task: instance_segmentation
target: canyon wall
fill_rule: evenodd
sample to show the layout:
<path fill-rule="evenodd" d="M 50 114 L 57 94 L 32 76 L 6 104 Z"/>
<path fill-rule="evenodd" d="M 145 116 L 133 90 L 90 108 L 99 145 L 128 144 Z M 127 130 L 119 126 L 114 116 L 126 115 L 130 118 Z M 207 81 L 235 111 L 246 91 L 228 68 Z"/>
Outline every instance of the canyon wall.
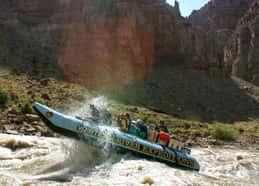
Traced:
<path fill-rule="evenodd" d="M 221 71 L 217 53 L 215 46 L 212 40 L 207 37 L 205 33 L 192 28 L 190 24 L 187 20 L 180 16 L 179 6 L 176 2 L 176 7 L 172 7 L 163 0 L 61 0 L 36 0 L 32 1 L 28 0 L 2 0 L 0 7 L 0 24 L 9 30 L 16 30 L 21 37 L 26 39 L 25 43 L 31 40 L 35 41 L 40 48 L 43 57 L 45 50 L 52 52 L 54 57 L 49 60 L 57 63 L 66 77 L 71 81 L 93 88 L 106 88 L 111 89 L 143 79 L 147 73 L 151 71 L 155 63 L 170 63 L 173 68 L 187 68 L 204 71 L 213 75 Z M 45 59 L 36 59 L 39 57 L 34 55 L 30 60 L 33 64 L 43 62 Z M 18 39 L 13 39 L 15 43 L 21 41 Z M 26 47 L 31 48 L 30 44 L 26 43 Z M 38 69 L 40 65 L 33 65 Z M 35 35 L 34 39 L 30 38 Z"/>
<path fill-rule="evenodd" d="M 193 26 L 209 34 L 210 37 L 214 39 L 217 44 L 217 49 L 220 60 L 223 67 L 224 50 L 223 52 L 224 47 L 229 39 L 233 33 L 240 18 L 245 14 L 252 2 L 252 0 L 211 0 L 199 10 L 193 11 L 189 17 L 189 21 L 191 22 Z"/>
<path fill-rule="evenodd" d="M 239 20 L 246 12 L 251 4 L 253 0 L 211 0 L 203 7 L 199 10 L 193 11 L 189 18 L 190 21 L 194 26 L 211 33 L 217 32 L 223 30 L 228 30 L 233 31 L 235 28 Z"/>
<path fill-rule="evenodd" d="M 225 65 L 225 69 L 227 73 L 241 78 L 251 82 L 259 86 L 259 0 L 254 1 L 254 2 L 249 10 L 242 18 L 239 22 L 235 31 L 227 46 L 225 47 L 224 58 Z"/>
<path fill-rule="evenodd" d="M 258 54 L 258 19 L 259 13 L 257 0 L 212 0 L 198 11 L 194 11 L 189 18 L 192 25 L 209 34 L 211 38 L 213 38 L 217 44 L 218 48 L 217 50 L 220 57 L 221 64 L 224 68 L 224 71 L 227 76 L 236 76 L 253 83 L 259 85 L 258 65 L 259 65 L 257 52 Z"/>

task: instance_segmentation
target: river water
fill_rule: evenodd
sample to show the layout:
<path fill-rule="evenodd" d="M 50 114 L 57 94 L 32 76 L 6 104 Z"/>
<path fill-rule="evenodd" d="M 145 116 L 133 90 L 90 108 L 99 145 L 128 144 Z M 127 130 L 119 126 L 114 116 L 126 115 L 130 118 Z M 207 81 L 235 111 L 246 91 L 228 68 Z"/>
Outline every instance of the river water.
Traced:
<path fill-rule="evenodd" d="M 259 150 L 241 150 L 233 147 L 211 148 L 196 148 L 192 149 L 192 154 L 201 164 L 201 172 L 183 170 L 176 168 L 169 167 L 162 163 L 154 162 L 143 159 L 139 159 L 129 154 L 123 155 L 118 155 L 114 154 L 110 156 L 102 155 L 83 142 L 67 138 L 52 138 L 21 136 L 16 136 L 1 134 L 0 137 L 0 185 L 21 185 L 25 186 L 34 185 L 85 185 L 89 186 L 100 185 L 148 185 L 152 183 L 154 185 L 163 185 L 167 186 L 174 185 L 253 185 L 259 185 Z M 242 160 L 236 160 L 238 156 Z"/>

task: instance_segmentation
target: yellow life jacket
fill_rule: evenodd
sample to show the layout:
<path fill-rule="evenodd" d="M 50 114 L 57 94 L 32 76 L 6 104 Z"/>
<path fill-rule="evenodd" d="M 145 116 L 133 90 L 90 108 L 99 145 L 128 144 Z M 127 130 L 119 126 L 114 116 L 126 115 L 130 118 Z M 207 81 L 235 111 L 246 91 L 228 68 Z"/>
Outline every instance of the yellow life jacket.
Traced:
<path fill-rule="evenodd" d="M 159 132 L 161 132 L 165 131 L 165 128 L 163 126 L 159 128 Z"/>
<path fill-rule="evenodd" d="M 127 120 L 124 118 L 122 118 L 121 121 L 121 129 L 125 131 L 129 130 L 128 129 L 127 124 Z"/>

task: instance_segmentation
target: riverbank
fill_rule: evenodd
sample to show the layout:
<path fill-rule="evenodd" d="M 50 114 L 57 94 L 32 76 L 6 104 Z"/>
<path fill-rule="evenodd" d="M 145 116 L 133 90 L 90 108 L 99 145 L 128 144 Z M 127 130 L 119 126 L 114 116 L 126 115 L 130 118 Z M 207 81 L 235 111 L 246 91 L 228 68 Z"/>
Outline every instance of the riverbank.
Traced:
<path fill-rule="evenodd" d="M 150 127 L 154 127 L 154 124 L 161 120 L 166 122 L 170 132 L 177 140 L 184 142 L 189 146 L 198 146 L 202 147 L 215 146 L 224 146 L 226 145 L 233 146 L 245 149 L 248 147 L 252 147 L 259 148 L 258 123 L 259 121 L 243 122 L 232 124 L 220 124 L 227 128 L 231 127 L 235 134 L 233 134 L 233 139 L 225 140 L 213 135 L 215 128 L 219 125 L 218 123 L 214 124 L 205 123 L 193 121 L 183 120 L 175 118 L 169 115 L 158 113 L 145 108 L 129 106 L 114 104 L 110 104 L 108 109 L 109 109 L 113 116 L 113 123 L 116 123 L 116 119 L 117 113 L 122 112 L 127 112 L 131 115 L 134 120 L 139 118 L 146 121 L 146 122 Z M 2 133 L 18 135 L 23 135 L 53 137 L 57 137 L 61 135 L 59 135 L 49 129 L 34 112 L 30 113 L 24 113 L 17 108 L 7 108 L 5 112 L 6 116 L 5 118 L 1 117 L 0 123 L 1 125 L 0 132 Z M 3 116 L 3 113 L 0 114 Z"/>
<path fill-rule="evenodd" d="M 46 136 L 54 136 L 55 134 L 47 128 L 43 122 L 39 118 L 33 110 L 31 105 L 35 102 L 40 102 L 60 110 L 61 111 L 68 110 L 86 99 L 91 96 L 89 92 L 85 89 L 79 86 L 54 79 L 55 78 L 40 78 L 36 76 L 35 77 L 24 75 L 13 75 L 10 71 L 6 70 L 0 68 L 0 133 L 19 134 L 29 135 Z"/>
<path fill-rule="evenodd" d="M 202 122 L 189 120 L 180 119 L 172 116 L 154 111 L 147 108 L 132 106 L 117 104 L 119 105 L 113 105 L 113 107 L 109 110 L 115 115 L 122 112 L 126 112 L 130 114 L 133 119 L 141 119 L 145 121 L 149 126 L 149 127 L 154 128 L 157 123 L 162 120 L 166 123 L 169 130 L 171 134 L 175 136 L 176 139 L 185 143 L 190 146 L 197 146 L 206 147 L 210 145 L 220 146 L 225 145 L 240 147 L 254 146 L 259 148 L 259 120 L 255 120 L 244 122 L 237 122 L 232 124 L 215 122 L 213 123 Z"/>
<path fill-rule="evenodd" d="M 1 104 L 0 109 L 0 132 L 4 133 L 20 135 L 51 136 L 59 136 L 46 127 L 46 126 L 33 111 L 31 105 L 35 102 L 40 102 L 60 111 L 68 114 L 87 106 L 89 100 L 94 98 L 98 95 L 93 93 L 82 87 L 72 84 L 57 80 L 53 78 L 41 78 L 22 75 L 16 76 L 7 71 L 0 70 L 0 90 L 6 93 L 8 98 L 5 104 Z M 209 145 L 231 145 L 241 147 L 245 147 L 253 145 L 259 147 L 259 119 L 254 118 L 249 121 L 230 123 L 232 124 L 214 122 L 210 123 L 206 122 L 181 119 L 161 112 L 158 108 L 146 108 L 138 106 L 127 105 L 108 100 L 105 100 L 109 102 L 106 104 L 107 108 L 112 114 L 115 124 L 118 113 L 127 112 L 131 115 L 132 119 L 142 119 L 151 127 L 163 120 L 167 125 L 171 133 L 179 140 L 190 146 L 200 146 L 205 147 Z M 250 92 L 251 88 L 247 88 Z"/>

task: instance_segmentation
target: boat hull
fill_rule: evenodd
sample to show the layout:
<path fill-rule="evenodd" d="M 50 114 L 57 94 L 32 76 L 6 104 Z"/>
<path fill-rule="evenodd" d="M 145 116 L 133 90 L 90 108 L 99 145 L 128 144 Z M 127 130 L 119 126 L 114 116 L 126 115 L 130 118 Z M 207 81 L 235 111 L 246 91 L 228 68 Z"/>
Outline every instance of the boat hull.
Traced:
<path fill-rule="evenodd" d="M 47 126 L 56 132 L 66 136 L 83 139 L 87 143 L 98 147 L 107 150 L 116 148 L 125 151 L 129 151 L 142 156 L 149 158 L 155 159 L 163 162 L 169 165 L 175 165 L 183 167 L 190 169 L 199 171 L 200 167 L 198 163 L 191 155 L 176 151 L 152 142 L 147 141 L 132 135 L 128 134 L 122 132 L 116 128 L 107 126 L 102 126 L 92 121 L 88 120 L 82 120 L 63 114 L 52 109 L 44 105 L 37 103 L 36 102 L 33 106 L 34 109 L 42 119 Z"/>

